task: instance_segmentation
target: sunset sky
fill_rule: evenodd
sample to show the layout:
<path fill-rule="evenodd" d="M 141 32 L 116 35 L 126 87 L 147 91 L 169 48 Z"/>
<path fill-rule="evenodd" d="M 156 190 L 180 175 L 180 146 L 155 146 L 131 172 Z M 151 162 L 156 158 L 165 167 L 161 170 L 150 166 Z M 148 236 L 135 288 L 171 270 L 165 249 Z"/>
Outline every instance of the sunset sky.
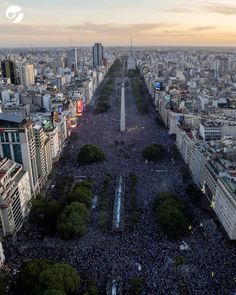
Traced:
<path fill-rule="evenodd" d="M 200 45 L 223 46 L 236 46 L 236 0 L 167 0 L 163 1 L 157 0 L 89 0 L 85 1 L 75 0 L 42 0 L 38 1 L 30 0 L 0 1 L 0 47 L 17 46 L 64 46 L 69 44 L 70 36 L 73 46 L 86 46 L 98 41 L 108 45 L 129 45 L 131 35 L 135 45 Z M 25 16 L 21 24 L 14 24 L 5 15 L 6 9 L 12 5 L 20 5 Z"/>

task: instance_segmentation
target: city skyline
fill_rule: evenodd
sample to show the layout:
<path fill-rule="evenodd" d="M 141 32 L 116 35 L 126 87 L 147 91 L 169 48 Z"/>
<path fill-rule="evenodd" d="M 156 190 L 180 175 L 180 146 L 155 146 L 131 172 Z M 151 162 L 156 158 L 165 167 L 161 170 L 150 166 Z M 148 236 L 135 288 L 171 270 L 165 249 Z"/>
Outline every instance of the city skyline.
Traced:
<path fill-rule="evenodd" d="M 72 46 L 89 46 L 96 42 L 102 42 L 105 46 L 120 45 L 122 46 L 129 45 L 131 36 L 132 36 L 134 45 L 139 46 L 178 46 L 182 45 L 187 46 L 236 46 L 236 33 L 235 29 L 236 21 L 236 5 L 234 1 L 230 0 L 224 1 L 220 0 L 216 1 L 211 0 L 205 1 L 190 0 L 172 1 L 168 0 L 163 3 L 159 1 L 150 0 L 147 2 L 136 1 L 132 0 L 128 2 L 122 1 L 116 1 L 110 2 L 103 0 L 96 4 L 96 1 L 84 2 L 79 3 L 74 0 L 70 0 L 70 5 L 64 0 L 48 2 L 44 0 L 39 3 L 35 3 L 27 0 L 19 0 L 14 3 L 10 1 L 0 1 L 0 21 L 1 29 L 0 34 L 2 47 L 28 47 L 32 45 L 37 46 L 67 46 L 71 43 Z M 24 14 L 24 18 L 22 22 L 18 24 L 13 24 L 12 19 L 7 19 L 5 12 L 7 8 L 13 4 L 21 7 Z"/>

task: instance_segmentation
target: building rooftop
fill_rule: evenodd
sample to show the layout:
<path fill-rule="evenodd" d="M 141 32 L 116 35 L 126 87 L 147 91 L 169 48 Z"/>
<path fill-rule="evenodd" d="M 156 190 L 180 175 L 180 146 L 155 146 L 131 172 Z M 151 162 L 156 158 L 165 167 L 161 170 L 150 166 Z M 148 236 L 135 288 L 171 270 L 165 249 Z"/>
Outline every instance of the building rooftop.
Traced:
<path fill-rule="evenodd" d="M 205 127 L 220 127 L 221 125 L 221 123 L 214 121 L 207 122 L 205 121 L 201 123 L 203 124 L 202 125 Z"/>
<path fill-rule="evenodd" d="M 24 122 L 21 122 L 25 120 L 26 122 L 26 118 L 18 115 L 12 115 L 4 114 L 0 114 L 0 121 L 7 121 L 15 123 L 22 123 Z"/>
<path fill-rule="evenodd" d="M 236 182 L 232 180 L 231 180 L 227 177 L 222 177 L 221 179 L 229 191 L 236 196 Z"/>

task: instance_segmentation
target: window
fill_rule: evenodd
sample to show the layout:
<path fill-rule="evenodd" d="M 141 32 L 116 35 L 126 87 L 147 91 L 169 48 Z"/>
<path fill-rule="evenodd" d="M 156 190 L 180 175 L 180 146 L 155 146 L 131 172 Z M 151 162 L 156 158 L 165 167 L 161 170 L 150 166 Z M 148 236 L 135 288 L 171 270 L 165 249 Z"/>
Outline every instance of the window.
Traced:
<path fill-rule="evenodd" d="M 3 153 L 3 157 L 5 157 L 11 159 L 12 159 L 11 154 L 10 145 L 8 144 L 4 144 L 2 145 Z"/>
<path fill-rule="evenodd" d="M 16 142 L 15 135 L 15 133 L 11 133 L 11 140 L 12 142 Z"/>
<path fill-rule="evenodd" d="M 20 164 L 24 163 L 23 162 L 22 160 L 22 156 L 21 145 L 19 144 L 14 144 L 13 147 L 13 149 L 15 161 L 16 162 Z"/>
<path fill-rule="evenodd" d="M 3 133 L 0 133 L 1 142 L 5 142 L 4 135 Z"/>
<path fill-rule="evenodd" d="M 9 142 L 9 134 L 7 133 L 5 133 L 5 136 L 6 142 Z"/>
<path fill-rule="evenodd" d="M 20 142 L 20 134 L 18 133 L 16 133 L 16 141 L 19 142 Z"/>

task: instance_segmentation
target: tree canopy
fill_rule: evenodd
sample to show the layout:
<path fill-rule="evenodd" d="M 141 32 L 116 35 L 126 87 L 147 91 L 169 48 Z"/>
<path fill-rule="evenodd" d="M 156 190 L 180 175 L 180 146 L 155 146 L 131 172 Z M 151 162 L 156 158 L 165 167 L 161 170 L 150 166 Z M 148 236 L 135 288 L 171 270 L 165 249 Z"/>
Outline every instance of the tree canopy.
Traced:
<path fill-rule="evenodd" d="M 145 159 L 150 160 L 157 160 L 164 156 L 165 152 L 165 148 L 164 150 L 163 146 L 157 144 L 153 144 L 147 147 L 142 151 L 142 155 Z"/>
<path fill-rule="evenodd" d="M 62 263 L 55 263 L 51 261 L 47 260 L 39 260 L 35 259 L 23 263 L 16 281 L 16 287 L 19 294 L 26 295 L 68 295 L 77 294 L 80 283 L 80 277 L 76 270 L 68 264 Z"/>
<path fill-rule="evenodd" d="M 39 226 L 47 233 L 51 233 L 55 232 L 56 228 L 57 219 L 62 210 L 62 206 L 61 203 L 55 200 L 50 200 L 40 195 L 38 195 L 32 202 L 32 206 L 30 216 L 30 221 L 34 224 L 35 224 Z"/>
<path fill-rule="evenodd" d="M 96 107 L 95 112 L 96 113 L 102 113 L 106 112 L 110 109 L 111 105 L 110 104 L 107 100 L 108 100 L 107 97 L 105 97 L 104 95 L 103 100 L 99 100 Z"/>
<path fill-rule="evenodd" d="M 78 155 L 78 159 L 79 163 L 84 164 L 90 164 L 95 163 L 101 161 L 105 159 L 105 156 L 103 152 L 100 148 L 95 145 L 91 144 L 87 144 L 83 146 L 82 147 Z"/>
<path fill-rule="evenodd" d="M 91 205 L 93 196 L 92 186 L 91 182 L 90 182 L 86 180 L 79 182 L 74 188 L 69 197 L 69 202 L 77 202 L 84 203 L 88 209 L 89 207 L 90 209 Z"/>
<path fill-rule="evenodd" d="M 136 106 L 140 114 L 144 115 L 149 113 L 149 108 L 148 103 L 145 99 L 145 95 L 141 81 L 137 79 L 138 80 L 134 80 L 133 78 L 132 83 L 132 87 L 133 93 L 135 98 Z"/>
<path fill-rule="evenodd" d="M 167 235 L 172 238 L 178 238 L 187 233 L 189 227 L 190 221 L 187 215 L 187 212 L 185 207 L 175 196 L 167 192 L 163 192 L 158 194 L 154 202 L 154 209 L 158 220 L 162 230 Z"/>
<path fill-rule="evenodd" d="M 132 294 L 136 295 L 140 295 L 142 291 L 143 279 L 139 277 L 134 277 L 132 278 L 131 278 L 130 282 Z"/>
<path fill-rule="evenodd" d="M 59 234 L 62 239 L 70 239 L 83 236 L 86 232 L 87 226 L 88 221 L 89 223 L 89 212 L 84 203 L 74 202 L 65 207 L 58 219 L 57 225 L 57 229 Z"/>

